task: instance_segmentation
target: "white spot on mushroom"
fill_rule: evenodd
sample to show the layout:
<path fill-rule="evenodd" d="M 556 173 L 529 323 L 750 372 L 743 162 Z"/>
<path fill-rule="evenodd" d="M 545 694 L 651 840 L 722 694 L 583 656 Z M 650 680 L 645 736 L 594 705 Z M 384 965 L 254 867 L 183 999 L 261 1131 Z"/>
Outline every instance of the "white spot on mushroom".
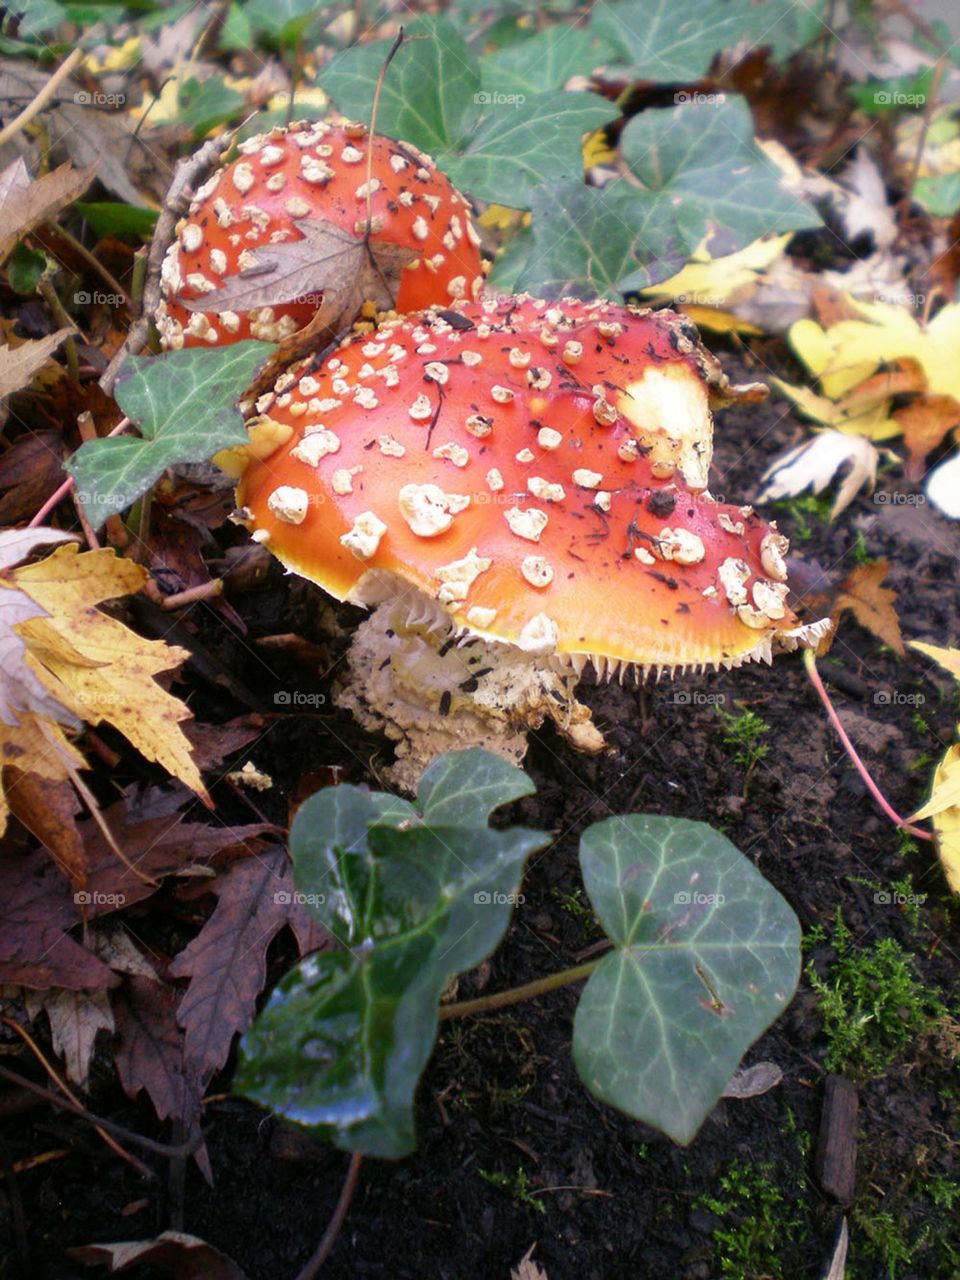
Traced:
<path fill-rule="evenodd" d="M 482 354 L 470 350 L 464 350 L 460 353 L 460 357 L 463 364 L 469 367 L 477 367 L 482 361 Z"/>
<path fill-rule="evenodd" d="M 298 381 L 298 388 L 299 392 L 302 396 L 309 397 L 314 396 L 320 389 L 320 384 L 317 379 L 310 375 L 306 375 Z"/>
<path fill-rule="evenodd" d="M 198 293 L 202 294 L 212 292 L 218 287 L 216 283 L 201 273 L 197 272 L 192 272 L 187 274 L 185 281 L 188 287 Z"/>
<path fill-rule="evenodd" d="M 302 218 L 307 216 L 310 212 L 311 206 L 306 200 L 298 196 L 287 199 L 284 203 L 284 208 L 289 215 L 294 218 Z"/>
<path fill-rule="evenodd" d="M 489 435 L 492 431 L 493 419 L 480 414 L 472 414 L 466 420 L 464 425 L 467 432 L 476 438 L 483 438 Z"/>
<path fill-rule="evenodd" d="M 379 402 L 374 390 L 370 387 L 358 387 L 355 391 L 353 397 L 354 402 L 360 407 L 367 410 L 378 408 Z"/>
<path fill-rule="evenodd" d="M 565 490 L 561 484 L 550 482 L 540 476 L 530 476 L 527 481 L 528 491 L 535 497 L 546 502 L 559 502 L 565 499 Z"/>
<path fill-rule="evenodd" d="M 739 536 L 743 536 L 745 531 L 744 524 L 739 521 L 733 521 L 729 515 L 725 512 L 719 512 L 717 515 L 717 520 L 721 529 L 731 534 Z"/>
<path fill-rule="evenodd" d="M 354 476 L 362 471 L 362 465 L 356 465 L 350 468 L 338 468 L 333 473 L 331 482 L 335 494 L 339 496 L 345 496 L 353 493 L 352 481 Z"/>
<path fill-rule="evenodd" d="M 514 507 L 505 511 L 504 515 L 511 532 L 517 536 L 533 542 L 538 542 L 542 533 L 548 522 L 548 517 L 546 513 L 536 508 L 529 508 L 525 510 Z"/>
<path fill-rule="evenodd" d="M 596 493 L 594 500 L 594 505 L 603 512 L 609 512 L 611 507 L 611 493 L 601 490 Z"/>
<path fill-rule="evenodd" d="M 735 558 L 727 558 L 720 565 L 718 569 L 718 576 L 719 582 L 730 604 L 736 606 L 746 604 L 747 598 L 746 583 L 750 576 L 750 569 L 743 560 Z"/>
<path fill-rule="evenodd" d="M 312 467 L 316 467 L 322 458 L 337 452 L 340 447 L 340 439 L 334 432 L 322 427 L 304 435 L 303 439 L 291 451 L 291 457 Z"/>
<path fill-rule="evenodd" d="M 485 478 L 487 484 L 492 492 L 500 492 L 504 487 L 504 481 L 501 472 L 496 468 L 492 468 L 487 471 Z"/>
<path fill-rule="evenodd" d="M 355 194 L 358 199 L 366 199 L 368 195 L 371 196 L 377 192 L 381 186 L 379 179 L 375 178 L 371 178 L 370 180 L 359 185 L 356 189 Z"/>
<path fill-rule="evenodd" d="M 761 541 L 760 548 L 761 563 L 765 572 L 773 579 L 779 582 L 785 582 L 787 578 L 787 569 L 784 557 L 789 549 L 789 541 L 785 536 L 775 531 L 766 533 Z"/>
<path fill-rule="evenodd" d="M 398 174 L 408 167 L 408 162 L 401 154 L 393 154 L 390 158 L 390 166 L 394 173 Z"/>
<path fill-rule="evenodd" d="M 460 559 L 439 567 L 436 572 L 441 584 L 436 596 L 442 604 L 449 604 L 465 600 L 470 588 L 479 575 L 487 570 L 492 563 L 491 559 L 478 556 L 475 545 Z"/>
<path fill-rule="evenodd" d="M 584 468 L 578 468 L 573 471 L 572 476 L 575 485 L 582 488 L 593 489 L 598 488 L 603 479 L 603 474 Z"/>
<path fill-rule="evenodd" d="M 777 620 L 784 617 L 786 612 L 785 601 L 788 591 L 787 583 L 769 582 L 761 579 L 754 583 L 752 589 L 753 600 L 756 607 L 770 619 Z"/>
<path fill-rule="evenodd" d="M 561 354 L 561 358 L 566 365 L 576 365 L 582 357 L 583 353 L 583 344 L 578 341 L 572 340 L 568 340 L 565 344 Z"/>
<path fill-rule="evenodd" d="M 267 544 L 270 540 L 270 534 L 268 530 L 258 528 L 258 529 L 253 530 L 250 536 L 252 541 L 262 545 Z"/>
<path fill-rule="evenodd" d="M 540 556 L 528 556 L 523 559 L 520 567 L 522 575 L 530 585 L 539 588 L 544 588 L 550 584 L 554 576 L 553 568 L 546 559 Z"/>
<path fill-rule="evenodd" d="M 418 215 L 414 220 L 412 227 L 412 232 L 415 239 L 422 242 L 428 238 L 429 234 L 429 228 L 428 224 L 424 218 Z"/>
<path fill-rule="evenodd" d="M 456 466 L 462 468 L 468 464 L 470 456 L 466 448 L 453 442 L 449 442 L 436 447 L 433 451 L 433 457 L 449 460 Z"/>
<path fill-rule="evenodd" d="M 378 442 L 380 451 L 384 456 L 400 458 L 404 456 L 406 452 L 406 448 L 394 438 L 388 434 L 381 434 L 378 438 Z"/>
<path fill-rule="evenodd" d="M 218 275 L 222 275 L 226 272 L 228 264 L 227 257 L 224 251 L 218 248 L 214 248 L 210 250 L 209 258 L 211 270 Z"/>
<path fill-rule="evenodd" d="M 413 403 L 409 408 L 409 416 L 415 421 L 427 421 L 431 419 L 433 415 L 433 407 L 428 397 L 423 394 L 419 394 L 416 398 Z"/>
<path fill-rule="evenodd" d="M 593 415 L 598 424 L 604 426 L 611 426 L 616 423 L 618 416 L 618 412 L 615 406 L 610 403 L 604 398 L 598 398 L 593 402 L 592 409 Z"/>
<path fill-rule="evenodd" d="M 326 185 L 334 176 L 334 170 L 328 163 L 318 158 L 305 154 L 301 158 L 301 179 L 311 185 Z"/>
<path fill-rule="evenodd" d="M 534 456 L 532 452 L 529 448 L 524 448 L 515 455 L 517 461 L 523 464 L 528 464 L 534 461 Z"/>
<path fill-rule="evenodd" d="M 646 547 L 641 546 L 634 549 L 634 557 L 640 562 L 649 566 L 656 564 L 656 559 Z"/>
<path fill-rule="evenodd" d="M 753 629 L 761 630 L 767 628 L 770 624 L 771 620 L 763 613 L 757 610 L 748 604 L 742 604 L 737 606 L 736 612 L 740 620 Z"/>
<path fill-rule="evenodd" d="M 485 629 L 492 625 L 496 617 L 497 609 L 479 606 L 472 606 L 467 612 L 466 617 L 469 624 L 480 629 Z"/>
<path fill-rule="evenodd" d="M 428 362 L 424 367 L 424 374 L 428 379 L 441 386 L 445 385 L 449 378 L 449 369 L 446 364 L 439 362 Z"/>
<path fill-rule="evenodd" d="M 387 532 L 387 525 L 372 512 L 368 511 L 360 514 L 354 519 L 351 530 L 340 537 L 339 541 L 345 547 L 358 559 L 367 560 L 377 553 L 382 536 Z"/>
<path fill-rule="evenodd" d="M 200 248 L 203 242 L 203 232 L 201 227 L 195 224 L 187 223 L 183 228 L 180 238 L 180 242 L 184 251 L 189 252 L 194 252 Z"/>
<path fill-rule="evenodd" d="M 510 403 L 514 400 L 515 394 L 513 390 L 496 383 L 491 389 L 491 396 L 495 402 L 506 405 Z"/>
<path fill-rule="evenodd" d="M 363 160 L 364 156 L 362 152 L 356 148 L 349 146 L 344 147 L 341 153 L 341 158 L 344 163 L 349 164 L 358 164 Z"/>
<path fill-rule="evenodd" d="M 537 437 L 538 445 L 543 449 L 549 451 L 555 450 L 562 442 L 563 438 L 561 432 L 549 427 L 544 427 L 539 429 Z"/>
<path fill-rule="evenodd" d="M 265 182 L 266 189 L 273 193 L 278 193 L 286 186 L 286 175 L 282 172 L 277 172 L 269 177 Z"/>
<path fill-rule="evenodd" d="M 270 512 L 283 522 L 298 525 L 304 521 L 308 510 L 309 500 L 307 492 L 303 489 L 291 486 L 283 485 L 272 491 L 267 500 L 267 505 Z"/>
<path fill-rule="evenodd" d="M 519 648 L 526 652 L 548 652 L 556 649 L 557 637 L 557 626 L 553 619 L 543 613 L 539 613 L 527 621 L 522 629 L 516 642 Z"/>
<path fill-rule="evenodd" d="M 282 162 L 286 154 L 284 148 L 272 144 L 264 147 L 260 154 L 260 163 L 263 168 L 271 168 Z"/>
<path fill-rule="evenodd" d="M 251 165 L 245 162 L 240 162 L 234 168 L 232 175 L 232 182 L 237 192 L 244 196 L 253 186 L 255 181 L 255 176 Z"/>
<path fill-rule="evenodd" d="M 468 495 L 447 494 L 438 485 L 409 483 L 399 490 L 398 501 L 401 513 L 414 534 L 423 537 L 435 537 L 450 527 L 454 516 L 469 507 L 470 499 Z"/>
<path fill-rule="evenodd" d="M 680 564 L 691 565 L 699 563 L 705 558 L 705 547 L 699 536 L 686 529 L 663 527 L 658 538 L 658 550 L 665 560 L 673 561 Z"/>
<path fill-rule="evenodd" d="M 538 391 L 546 390 L 550 385 L 552 381 L 552 374 L 546 369 L 542 367 L 533 367 L 527 371 L 526 380 L 531 389 Z"/>
<path fill-rule="evenodd" d="M 510 350 L 508 357 L 509 362 L 512 367 L 518 369 L 524 369 L 529 366 L 531 359 L 530 353 L 526 352 L 519 348 L 515 347 Z"/>
<path fill-rule="evenodd" d="M 597 326 L 598 331 L 601 337 L 608 338 L 613 338 L 619 336 L 623 331 L 623 325 L 618 322 L 608 322 L 600 321 Z"/>

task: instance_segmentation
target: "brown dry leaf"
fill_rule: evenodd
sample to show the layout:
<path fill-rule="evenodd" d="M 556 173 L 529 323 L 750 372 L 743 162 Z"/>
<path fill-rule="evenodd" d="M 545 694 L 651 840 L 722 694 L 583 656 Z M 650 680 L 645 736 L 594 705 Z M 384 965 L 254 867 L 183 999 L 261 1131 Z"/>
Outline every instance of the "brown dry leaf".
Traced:
<path fill-rule="evenodd" d="M 114 1274 L 136 1265 L 149 1267 L 151 1275 L 169 1277 L 173 1280 L 246 1280 L 245 1272 L 226 1255 L 200 1238 L 180 1232 L 166 1231 L 153 1240 L 97 1244 L 68 1248 L 67 1253 L 72 1259 L 89 1265 L 106 1266 Z"/>
<path fill-rule="evenodd" d="M 764 1061 L 747 1068 L 740 1068 L 729 1081 L 722 1094 L 724 1098 L 746 1099 L 761 1096 L 780 1084 L 783 1078 L 783 1072 L 775 1063 Z"/>
<path fill-rule="evenodd" d="M 187 1082 L 183 1067 L 183 1033 L 176 1020 L 177 995 L 168 984 L 132 975 L 114 995 L 113 1005 L 119 1042 L 114 1060 L 123 1089 L 131 1099 L 146 1089 L 159 1120 L 184 1118 L 200 1104 L 199 1091 Z"/>
<path fill-rule="evenodd" d="M 284 304 L 311 294 L 324 295 L 318 316 L 310 325 L 313 330 L 329 328 L 335 332 L 352 321 L 365 301 L 387 310 L 394 305 L 400 276 L 405 266 L 417 256 L 414 250 L 395 245 L 371 244 L 322 219 L 298 219 L 293 222 L 303 239 L 253 250 L 257 263 L 224 283 L 218 289 L 182 303 L 193 311 L 242 311 Z"/>
<path fill-rule="evenodd" d="M 114 1031 L 114 1020 L 108 995 L 105 990 L 82 991 L 56 989 L 40 992 L 27 992 L 25 1002 L 28 1014 L 33 1021 L 43 1011 L 47 1012 L 54 1051 L 62 1058 L 68 1079 L 82 1087 L 86 1086 L 96 1037 L 100 1030 Z"/>
<path fill-rule="evenodd" d="M 27 171 L 22 159 L 17 159 L 0 177 L 0 184 L 5 180 L 8 190 L 0 207 L 0 261 L 6 258 L 18 241 L 40 223 L 49 219 L 82 195 L 92 181 L 97 168 L 96 164 L 77 170 L 67 163 L 36 180 L 23 185 L 23 176 Z"/>
<path fill-rule="evenodd" d="M 75 791 L 68 781 L 53 781 L 31 772 L 24 772 L 14 766 L 6 766 L 2 773 L 2 790 L 10 810 L 21 823 L 45 848 L 76 891 L 83 891 L 86 886 L 87 860 L 76 817 L 79 807 Z"/>
<path fill-rule="evenodd" d="M 25 342 L 15 348 L 5 345 L 0 347 L 0 398 L 7 396 L 29 384 L 34 374 L 50 357 L 73 330 L 65 327 L 41 339 Z"/>
<path fill-rule="evenodd" d="M 901 426 L 908 455 L 905 471 L 906 478 L 912 482 L 917 482 L 925 475 L 925 457 L 939 445 L 950 431 L 960 426 L 960 403 L 950 395 L 920 395 L 908 405 L 893 412 L 892 416 Z"/>
<path fill-rule="evenodd" d="M 62 714 L 52 712 L 48 703 L 45 714 L 67 723 L 109 721 L 148 759 L 156 762 L 210 802 L 179 723 L 191 715 L 184 704 L 161 688 L 152 677 L 181 663 L 188 653 L 159 641 L 146 640 L 94 607 L 101 602 L 138 591 L 148 576 L 143 568 L 104 549 L 78 554 L 75 544 L 60 547 L 44 561 L 9 571 L 0 580 L 0 615 L 21 612 L 7 635 L 0 634 L 10 648 L 4 676 L 24 705 L 23 687 L 38 686 Z M 18 759 L 18 767 L 34 771 L 34 761 Z"/>
<path fill-rule="evenodd" d="M 536 1247 L 535 1243 L 528 1250 L 517 1266 L 511 1269 L 510 1280 L 549 1280 L 548 1273 L 532 1260 L 532 1255 Z"/>
<path fill-rule="evenodd" d="M 860 624 L 903 658 L 906 653 L 894 604 L 896 592 L 881 585 L 889 570 L 889 564 L 884 560 L 877 560 L 870 563 L 856 566 L 841 583 L 830 614 L 835 628 L 842 613 L 849 609 Z"/>
<path fill-rule="evenodd" d="M 31 431 L 18 437 L 0 458 L 0 526 L 26 522 L 31 516 L 55 490 L 63 478 L 62 465 L 63 438 L 60 432 L 52 430 Z"/>

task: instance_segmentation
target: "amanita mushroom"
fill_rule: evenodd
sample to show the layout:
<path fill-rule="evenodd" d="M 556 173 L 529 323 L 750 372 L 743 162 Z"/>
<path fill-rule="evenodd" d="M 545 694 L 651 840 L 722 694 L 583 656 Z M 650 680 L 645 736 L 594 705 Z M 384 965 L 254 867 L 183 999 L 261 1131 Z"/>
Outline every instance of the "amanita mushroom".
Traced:
<path fill-rule="evenodd" d="M 350 655 L 351 679 L 341 696 L 368 724 L 384 726 L 398 741 L 397 785 L 410 786 L 433 753 L 472 737 L 518 760 L 525 750 L 525 730 L 548 713 L 578 746 L 597 751 L 603 740 L 571 692 L 588 660 L 600 675 L 729 668 L 816 640 L 829 623 L 802 624 L 786 602 L 786 538 L 747 508 L 720 504 L 706 490 L 713 443 L 710 405 L 761 395 L 763 388 L 731 386 L 689 322 L 676 315 L 566 299 L 556 304 L 521 296 L 492 298 L 386 322 L 373 334 L 347 339 L 328 358 L 315 357 L 290 368 L 257 406 L 256 436 L 271 439 L 273 452 L 250 463 L 239 482 L 237 517 L 290 568 L 341 599 L 379 607 L 358 630 Z"/>
<path fill-rule="evenodd" d="M 156 317 L 163 347 L 220 345 L 246 338 L 279 341 L 307 325 L 323 304 L 333 329 L 349 326 L 365 300 L 406 312 L 477 296 L 483 280 L 479 243 L 467 203 L 427 156 L 410 145 L 371 134 L 361 123 L 336 120 L 296 123 L 241 142 L 238 158 L 216 172 L 198 191 L 163 262 L 161 281 L 163 299 Z"/>

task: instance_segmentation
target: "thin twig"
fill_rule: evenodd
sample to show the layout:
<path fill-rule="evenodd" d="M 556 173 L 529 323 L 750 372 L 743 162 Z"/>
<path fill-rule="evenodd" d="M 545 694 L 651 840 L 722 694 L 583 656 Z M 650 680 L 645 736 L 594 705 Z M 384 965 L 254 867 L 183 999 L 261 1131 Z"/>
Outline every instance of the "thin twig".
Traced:
<path fill-rule="evenodd" d="M 176 610 L 201 601 L 222 595 L 223 589 L 223 581 L 219 577 L 210 580 L 161 599 L 161 607 L 166 610 Z"/>
<path fill-rule="evenodd" d="M 81 257 L 88 266 L 99 275 L 111 292 L 116 295 L 127 306 L 131 306 L 131 297 L 120 283 L 103 263 L 66 228 L 58 224 L 49 221 L 44 225 L 51 233 L 63 239 L 76 254 Z"/>
<path fill-rule="evenodd" d="M 845 750 L 871 795 L 882 811 L 898 827 L 915 837 L 930 841 L 934 838 L 930 833 L 908 824 L 905 819 L 899 816 L 883 795 L 856 751 L 837 714 L 816 667 L 814 651 L 809 648 L 804 651 L 804 663 L 808 677 L 823 703 L 829 719 Z"/>
<path fill-rule="evenodd" d="M 61 84 L 70 74 L 84 56 L 84 49 L 76 48 L 54 73 L 25 109 L 19 115 L 0 131 L 0 147 L 21 131 L 46 106 Z"/>
<path fill-rule="evenodd" d="M 930 88 L 924 108 L 923 119 L 911 168 L 909 178 L 905 184 L 904 205 L 909 203 L 917 179 L 930 126 L 941 79 L 945 68 L 946 54 L 942 54 L 936 64 Z"/>
<path fill-rule="evenodd" d="M 351 1156 L 346 1177 L 333 1215 L 317 1250 L 298 1275 L 296 1280 L 313 1280 L 327 1260 L 336 1242 L 350 1205 L 356 1187 L 363 1156 L 355 1152 Z"/>

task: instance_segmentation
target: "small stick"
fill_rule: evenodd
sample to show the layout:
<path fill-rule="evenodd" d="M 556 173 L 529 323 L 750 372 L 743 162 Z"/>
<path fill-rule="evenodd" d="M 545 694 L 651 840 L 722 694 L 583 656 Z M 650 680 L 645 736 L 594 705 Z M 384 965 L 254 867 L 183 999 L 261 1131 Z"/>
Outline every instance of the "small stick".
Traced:
<path fill-rule="evenodd" d="M 32 528 L 41 525 L 46 517 L 59 503 L 65 497 L 69 494 L 75 484 L 72 475 L 52 494 L 29 522 L 27 527 Z M 130 425 L 130 420 L 124 417 L 108 434 L 107 438 L 118 435 Z"/>
<path fill-rule="evenodd" d="M 912 191 L 917 179 L 925 145 L 933 114 L 940 83 L 945 68 L 946 52 L 940 56 L 936 64 L 928 96 L 924 108 L 923 120 L 909 177 L 905 185 L 904 206 L 909 203 Z"/>
<path fill-rule="evenodd" d="M 401 25 L 393 44 L 386 56 L 379 72 L 373 96 L 367 153 L 366 178 L 366 191 L 367 227 L 366 237 L 368 241 L 372 230 L 372 194 L 371 189 L 373 158 L 373 138 L 381 90 L 387 69 L 404 42 L 404 31 Z"/>
<path fill-rule="evenodd" d="M 44 225 L 48 231 L 64 240 L 74 252 L 84 260 L 90 268 L 99 274 L 112 293 L 118 296 L 125 305 L 131 306 L 131 299 L 128 293 L 103 263 L 98 260 L 95 255 L 65 228 L 55 223 L 49 221 Z"/>
<path fill-rule="evenodd" d="M 336 1242 L 350 1205 L 356 1187 L 363 1156 L 355 1152 L 351 1156 L 346 1177 L 333 1215 L 317 1250 L 297 1276 L 295 1280 L 313 1280 L 327 1260 Z"/>
<path fill-rule="evenodd" d="M 59 1076 L 28 1032 L 13 1020 L 4 1016 L 0 1016 L 0 1022 L 14 1030 L 23 1040 L 50 1077 L 79 1111 L 83 1111 L 81 1105 L 66 1084 Z M 95 1129 L 107 1145 L 118 1155 L 133 1166 L 138 1172 L 152 1177 L 150 1170 L 142 1162 L 125 1150 L 98 1124 L 94 1124 Z M 15 1074 L 1 1069 L 7 1078 L 12 1078 Z"/>
<path fill-rule="evenodd" d="M 222 595 L 223 587 L 223 581 L 219 578 L 215 578 L 208 581 L 161 599 L 161 607 L 166 610 L 176 610 L 203 600 L 208 599 Z"/>
<path fill-rule="evenodd" d="M 858 754 L 846 732 L 836 712 L 816 667 L 814 650 L 807 648 L 804 652 L 803 658 L 808 677 L 823 703 L 830 721 L 851 761 L 854 765 L 870 794 L 883 812 L 898 827 L 915 837 L 930 841 L 934 838 L 930 833 L 908 824 L 905 819 L 898 815 L 882 794 Z"/>
<path fill-rule="evenodd" d="M 47 304 L 56 322 L 59 327 L 68 327 L 75 332 L 75 326 L 74 322 L 65 309 L 51 282 L 41 278 L 38 282 L 37 289 Z M 64 341 L 64 352 L 67 363 L 67 370 L 69 378 L 75 382 L 79 382 L 79 362 L 75 340 L 72 332 Z"/>
<path fill-rule="evenodd" d="M 84 49 L 76 48 L 54 73 L 25 109 L 12 121 L 0 131 L 0 147 L 22 130 L 47 104 L 54 95 L 61 84 L 70 74 L 84 56 Z"/>

